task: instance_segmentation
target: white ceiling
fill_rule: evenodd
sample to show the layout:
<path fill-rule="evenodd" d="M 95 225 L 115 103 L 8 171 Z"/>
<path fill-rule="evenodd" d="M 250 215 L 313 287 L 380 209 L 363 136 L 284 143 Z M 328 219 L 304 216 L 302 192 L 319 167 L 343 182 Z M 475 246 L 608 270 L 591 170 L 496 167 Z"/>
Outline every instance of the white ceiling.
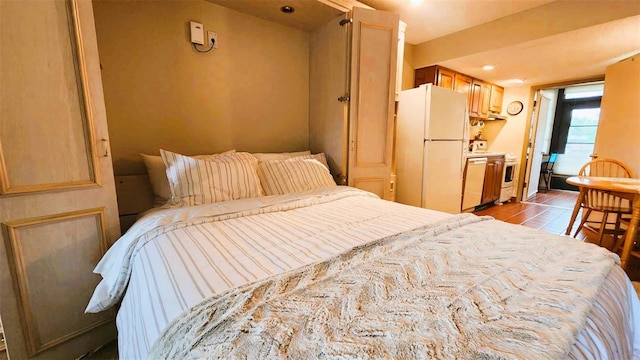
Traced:
<path fill-rule="evenodd" d="M 606 67 L 640 52 L 640 15 L 635 16 L 567 32 L 484 52 L 474 54 L 441 62 L 441 65 L 505 87 L 548 84 L 579 79 L 595 78 L 604 74 Z M 496 65 L 493 71 L 481 70 L 484 64 Z M 512 79 L 520 79 L 526 81 L 522 84 L 513 82 Z"/>
<path fill-rule="evenodd" d="M 612 0 L 595 1 L 611 8 L 618 8 L 627 5 L 636 10 L 633 16 L 589 26 L 588 21 L 574 30 L 549 35 L 537 36 L 506 46 L 486 46 L 480 51 L 464 53 L 457 52 L 455 56 L 436 60 L 436 64 L 506 87 L 542 85 L 598 77 L 604 75 L 607 66 L 640 52 L 640 1 L 634 0 L 627 2 Z M 413 6 L 410 0 L 358 0 L 363 3 L 377 9 L 399 13 L 401 19 L 407 23 L 406 38 L 408 43 L 416 45 L 456 33 L 470 35 L 469 31 L 487 29 L 485 24 L 497 21 L 506 25 L 527 17 L 524 13 L 540 6 L 547 5 L 562 9 L 562 1 L 542 0 L 423 0 L 422 5 Z M 494 34 L 494 39 L 485 39 L 490 42 L 516 34 Z M 591 11 L 590 4 L 584 0 L 572 0 L 583 5 L 578 6 Z M 559 20 L 549 18 L 547 28 L 553 28 Z M 496 66 L 493 71 L 483 71 L 482 66 L 489 64 Z M 511 79 L 522 79 L 525 83 L 516 83 Z M 431 65 L 423 63 L 413 65 L 417 67 Z M 446 41 L 447 46 L 453 46 L 450 41 Z M 577 8 L 575 12 L 579 13 L 581 9 Z"/>
<path fill-rule="evenodd" d="M 312 30 L 321 25 L 326 23 L 340 15 L 342 11 L 318 1 L 312 0 L 206 0 L 208 1 L 235 10 L 288 26 L 307 31 Z M 296 10 L 290 14 L 285 14 L 280 10 L 282 6 L 291 6 Z"/>
<path fill-rule="evenodd" d="M 620 19 L 613 17 L 611 21 L 589 26 L 588 19 L 574 30 L 533 36 L 510 45 L 490 46 L 478 46 L 478 50 L 463 52 L 453 51 L 451 56 L 437 60 L 433 63 L 410 64 L 416 67 L 438 64 L 468 75 L 507 87 L 518 86 L 533 86 L 602 76 L 607 66 L 640 52 L 640 0 L 600 0 L 591 2 L 613 8 L 625 6 L 630 17 L 619 15 Z M 561 9 L 566 1 L 543 0 L 424 0 L 420 6 L 411 5 L 411 0 L 359 0 L 360 3 L 377 9 L 399 13 L 400 19 L 407 23 L 406 36 L 407 43 L 417 45 L 416 50 L 422 44 L 462 35 L 498 22 L 506 24 L 517 22 L 528 11 L 540 6 L 556 6 Z M 285 25 L 308 31 L 336 17 L 341 11 L 359 1 L 351 0 L 207 0 L 214 3 Z M 292 14 L 287 15 L 278 11 L 282 5 L 293 5 L 297 10 Z M 563 25 L 556 22 L 563 20 L 554 19 L 541 27 L 554 29 Z M 497 68 L 490 72 L 482 71 L 481 66 L 492 63 Z M 523 84 L 508 81 L 515 78 L 526 80 Z M 585 11 L 589 11 L 587 0 L 568 0 L 585 2 Z M 508 38 L 511 33 L 493 35 Z M 445 46 L 454 47 L 449 40 Z M 577 15 L 578 19 L 589 17 Z"/>
<path fill-rule="evenodd" d="M 412 5 L 411 0 L 360 0 L 358 1 L 376 9 L 398 13 L 402 21 L 408 23 L 405 41 L 411 44 L 418 44 L 452 33 L 479 25 L 554 1 L 552 0 L 518 0 L 514 1 L 502 0 L 423 0 L 420 5 Z"/>

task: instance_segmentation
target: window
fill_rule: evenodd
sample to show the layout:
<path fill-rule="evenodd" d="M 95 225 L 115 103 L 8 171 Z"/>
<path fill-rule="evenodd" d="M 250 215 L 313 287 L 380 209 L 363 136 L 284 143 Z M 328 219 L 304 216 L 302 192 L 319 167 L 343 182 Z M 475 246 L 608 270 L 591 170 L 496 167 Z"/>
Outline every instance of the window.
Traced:
<path fill-rule="evenodd" d="M 565 93 L 564 89 L 559 89 L 558 96 L 559 101 L 557 105 L 552 137 L 549 151 L 561 154 L 574 155 L 581 155 L 588 156 L 593 152 L 595 140 L 600 114 L 601 93 L 591 91 L 573 92 Z"/>
<path fill-rule="evenodd" d="M 593 152 L 595 140 L 600 113 L 600 107 L 595 108 L 589 108 L 575 109 L 571 110 L 570 121 L 565 149 L 565 154 L 576 154 L 589 155 Z"/>

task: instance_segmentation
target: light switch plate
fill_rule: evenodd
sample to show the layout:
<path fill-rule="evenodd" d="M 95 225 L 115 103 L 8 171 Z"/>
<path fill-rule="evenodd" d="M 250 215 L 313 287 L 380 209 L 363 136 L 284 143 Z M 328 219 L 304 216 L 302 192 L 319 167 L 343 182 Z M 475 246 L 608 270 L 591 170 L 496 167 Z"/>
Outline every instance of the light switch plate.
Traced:
<path fill-rule="evenodd" d="M 190 22 L 191 41 L 192 43 L 197 44 L 204 45 L 204 32 L 203 25 L 200 23 L 193 21 Z"/>
<path fill-rule="evenodd" d="M 218 48 L 219 45 L 218 34 L 212 31 L 207 31 L 207 46 L 210 46 L 212 38 L 215 42 L 214 43 L 214 48 Z"/>

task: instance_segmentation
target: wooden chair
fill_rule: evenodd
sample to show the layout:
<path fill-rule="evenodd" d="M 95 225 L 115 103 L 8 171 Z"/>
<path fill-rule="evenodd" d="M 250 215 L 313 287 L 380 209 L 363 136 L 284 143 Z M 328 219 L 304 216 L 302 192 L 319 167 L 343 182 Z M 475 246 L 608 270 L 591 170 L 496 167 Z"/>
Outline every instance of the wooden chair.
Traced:
<path fill-rule="evenodd" d="M 553 167 L 556 161 L 557 157 L 557 153 L 551 153 L 546 160 L 542 161 L 540 174 L 542 179 L 544 183 L 544 190 L 546 194 L 550 188 L 551 182 L 551 177 L 553 174 Z"/>
<path fill-rule="evenodd" d="M 622 216 L 632 214 L 631 200 L 613 194 L 609 191 L 593 189 L 585 189 L 581 207 L 587 213 L 583 213 L 581 222 L 573 236 L 575 237 L 586 224 L 597 223 L 588 219 L 590 214 L 594 211 L 602 213 L 602 221 L 599 222 L 598 237 L 598 244 L 600 245 L 605 233 L 612 234 L 614 238 L 613 248 L 615 251 L 618 237 L 624 235 L 625 230 L 620 227 Z M 578 174 L 580 176 L 616 177 L 625 178 L 633 178 L 633 172 L 622 162 L 612 159 L 596 159 L 585 164 L 580 170 Z M 615 214 L 615 222 L 609 222 L 608 220 L 609 214 Z M 614 225 L 613 229 L 607 229 L 607 225 Z"/>

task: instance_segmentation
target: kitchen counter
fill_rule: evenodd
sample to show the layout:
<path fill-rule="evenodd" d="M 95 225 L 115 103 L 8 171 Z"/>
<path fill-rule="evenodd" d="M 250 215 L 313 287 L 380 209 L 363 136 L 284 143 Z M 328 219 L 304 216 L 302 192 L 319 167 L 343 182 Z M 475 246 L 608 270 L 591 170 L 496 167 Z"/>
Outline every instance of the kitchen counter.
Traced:
<path fill-rule="evenodd" d="M 475 158 L 480 157 L 499 156 L 504 156 L 507 154 L 504 152 L 468 152 L 465 156 L 465 158 Z"/>

